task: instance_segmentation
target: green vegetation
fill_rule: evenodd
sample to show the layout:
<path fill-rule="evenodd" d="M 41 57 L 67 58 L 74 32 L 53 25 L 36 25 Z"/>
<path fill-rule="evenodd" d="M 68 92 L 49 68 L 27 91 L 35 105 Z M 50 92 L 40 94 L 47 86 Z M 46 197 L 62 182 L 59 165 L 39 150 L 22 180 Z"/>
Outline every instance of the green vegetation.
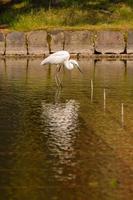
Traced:
<path fill-rule="evenodd" d="M 52 28 L 73 29 L 99 29 L 103 28 L 116 29 L 129 29 L 133 28 L 133 4 L 132 0 L 111 0 L 113 1 L 107 0 L 83 0 L 85 1 L 77 0 L 55 0 L 51 1 L 39 0 L 41 1 L 33 0 L 20 0 L 16 1 L 6 1 L 9 3 L 4 4 L 4 8 L 1 9 L 0 20 L 0 26 L 7 25 L 8 29 L 19 30 L 31 30 Z"/>

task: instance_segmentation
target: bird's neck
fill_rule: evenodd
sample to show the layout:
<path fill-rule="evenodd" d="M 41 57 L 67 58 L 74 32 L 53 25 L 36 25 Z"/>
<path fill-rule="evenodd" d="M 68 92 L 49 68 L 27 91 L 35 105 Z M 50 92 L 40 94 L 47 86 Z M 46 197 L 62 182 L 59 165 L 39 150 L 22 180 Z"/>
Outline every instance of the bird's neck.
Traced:
<path fill-rule="evenodd" d="M 66 60 L 65 62 L 64 60 L 64 66 L 68 69 L 72 69 L 73 67 L 73 65 L 68 61 L 70 60 Z"/>

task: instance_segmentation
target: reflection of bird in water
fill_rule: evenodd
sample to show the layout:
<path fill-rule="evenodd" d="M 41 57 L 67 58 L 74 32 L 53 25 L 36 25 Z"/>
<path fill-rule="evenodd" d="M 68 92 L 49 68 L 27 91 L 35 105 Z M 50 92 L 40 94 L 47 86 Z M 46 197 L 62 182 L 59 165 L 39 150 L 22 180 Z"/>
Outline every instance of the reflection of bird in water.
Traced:
<path fill-rule="evenodd" d="M 56 82 L 57 86 L 61 86 L 61 81 L 59 80 L 58 73 L 60 71 L 62 63 L 68 70 L 72 70 L 75 66 L 80 72 L 82 72 L 77 61 L 72 59 L 70 59 L 70 55 L 69 52 L 63 50 L 61 51 L 57 51 L 57 52 L 50 55 L 41 62 L 41 65 L 50 64 L 56 64 L 57 66 L 55 77 Z"/>
<path fill-rule="evenodd" d="M 61 179 L 66 179 L 68 178 L 73 179 L 75 175 L 74 174 L 72 175 L 71 173 L 71 177 L 67 176 L 66 175 L 62 176 L 61 175 L 65 169 L 65 167 L 70 167 L 70 170 L 73 165 L 74 165 L 75 161 L 74 162 L 75 154 L 74 146 L 76 138 L 76 134 L 78 130 L 77 125 L 78 127 L 78 116 L 79 104 L 74 100 L 70 100 L 63 103 L 54 103 L 56 104 L 50 103 L 46 103 L 44 100 L 42 103 L 42 118 L 44 122 L 45 125 L 43 135 L 44 133 L 47 138 L 47 142 L 48 148 L 53 156 L 56 157 L 58 156 L 58 160 L 55 164 L 54 169 L 56 177 L 60 178 Z"/>

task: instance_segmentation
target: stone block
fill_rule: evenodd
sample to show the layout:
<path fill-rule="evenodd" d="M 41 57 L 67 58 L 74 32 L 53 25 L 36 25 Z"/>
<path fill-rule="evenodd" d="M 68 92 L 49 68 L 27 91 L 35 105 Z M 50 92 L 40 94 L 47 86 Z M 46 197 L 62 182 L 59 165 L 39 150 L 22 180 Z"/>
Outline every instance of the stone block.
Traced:
<path fill-rule="evenodd" d="M 110 53 L 117 53 L 115 54 L 123 53 L 125 49 L 125 45 L 124 36 L 122 32 L 116 31 L 98 31 L 95 39 L 95 48 L 96 52 L 103 53 L 101 54 Z"/>
<path fill-rule="evenodd" d="M 62 31 L 57 31 L 59 30 L 55 31 L 52 31 L 48 32 L 48 34 L 50 37 L 50 52 L 54 52 L 59 51 L 64 49 L 64 32 Z"/>
<path fill-rule="evenodd" d="M 23 32 L 10 32 L 12 33 L 8 33 L 6 37 L 6 55 L 27 55 L 26 37 L 25 33 Z"/>
<path fill-rule="evenodd" d="M 47 32 L 42 30 L 38 31 L 33 31 L 28 33 L 27 36 L 28 49 L 28 53 L 34 55 L 41 55 L 48 54 L 49 51 L 47 39 Z"/>
<path fill-rule="evenodd" d="M 5 36 L 1 31 L 0 33 L 0 55 L 3 55 L 5 52 Z"/>
<path fill-rule="evenodd" d="M 85 54 L 83 53 L 92 54 L 94 53 L 93 36 L 94 36 L 93 32 L 89 31 L 66 31 L 64 32 L 65 38 L 65 50 L 69 51 L 71 53 L 78 53 Z"/>
<path fill-rule="evenodd" d="M 127 53 L 133 53 L 133 31 L 129 31 L 127 37 Z"/>

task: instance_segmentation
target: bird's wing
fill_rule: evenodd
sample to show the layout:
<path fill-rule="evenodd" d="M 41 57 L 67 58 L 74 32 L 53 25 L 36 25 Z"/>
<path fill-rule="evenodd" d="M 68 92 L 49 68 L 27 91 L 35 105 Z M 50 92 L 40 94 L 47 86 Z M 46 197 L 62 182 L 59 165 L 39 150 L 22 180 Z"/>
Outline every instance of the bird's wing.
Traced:
<path fill-rule="evenodd" d="M 60 64 L 64 62 L 66 60 L 70 58 L 70 54 L 66 51 L 58 51 L 50 55 L 41 62 L 41 65 L 45 64 L 49 64 L 47 63 L 52 64 Z"/>
<path fill-rule="evenodd" d="M 50 55 L 53 56 L 63 56 L 69 59 L 70 57 L 70 55 L 68 51 L 67 51 L 61 50 L 63 51 L 58 51 Z"/>

